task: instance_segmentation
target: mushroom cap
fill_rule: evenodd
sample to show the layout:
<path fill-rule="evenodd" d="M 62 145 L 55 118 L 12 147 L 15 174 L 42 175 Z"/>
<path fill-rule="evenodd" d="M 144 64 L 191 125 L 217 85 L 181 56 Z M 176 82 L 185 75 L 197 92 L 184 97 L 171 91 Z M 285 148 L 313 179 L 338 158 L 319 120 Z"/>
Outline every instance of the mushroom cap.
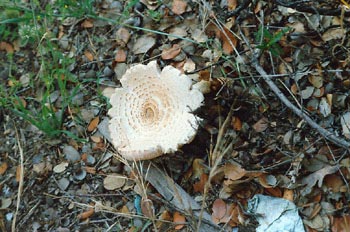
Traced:
<path fill-rule="evenodd" d="M 192 82 L 188 76 L 181 74 L 179 70 L 171 66 L 165 66 L 161 72 L 159 69 L 155 60 L 145 65 L 139 64 L 129 68 L 121 79 L 122 88 L 116 88 L 110 99 L 112 107 L 108 112 L 111 118 L 109 125 L 109 129 L 111 136 L 113 145 L 122 156 L 130 160 L 142 160 L 154 158 L 165 153 L 170 153 L 175 151 L 184 144 L 191 142 L 195 135 L 198 128 L 198 123 L 200 119 L 191 113 L 193 111 L 200 107 L 204 99 L 203 95 L 198 89 L 191 89 Z"/>

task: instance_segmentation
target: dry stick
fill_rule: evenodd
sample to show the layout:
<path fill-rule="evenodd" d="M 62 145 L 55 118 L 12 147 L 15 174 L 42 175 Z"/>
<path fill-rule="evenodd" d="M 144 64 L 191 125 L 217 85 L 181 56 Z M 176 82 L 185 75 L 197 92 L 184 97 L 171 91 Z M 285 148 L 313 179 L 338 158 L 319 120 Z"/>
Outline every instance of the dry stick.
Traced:
<path fill-rule="evenodd" d="M 24 161 L 23 150 L 20 143 L 20 140 L 16 126 L 15 128 L 17 142 L 19 150 L 20 158 L 20 176 L 18 188 L 17 199 L 16 210 L 14 214 L 13 221 L 12 219 L 11 231 L 14 232 L 16 231 L 16 221 L 19 210 L 21 200 L 21 196 L 23 188 L 24 174 Z"/>
<path fill-rule="evenodd" d="M 270 88 L 279 98 L 285 105 L 301 118 L 305 120 L 312 128 L 316 130 L 324 137 L 328 140 L 337 145 L 346 149 L 350 149 L 350 142 L 347 141 L 341 138 L 340 138 L 331 132 L 326 129 L 325 129 L 319 125 L 315 122 L 301 110 L 292 104 L 288 99 L 280 90 L 270 78 L 263 68 L 258 64 L 256 57 L 254 57 L 253 60 L 253 65 L 257 72 L 263 77 L 264 81 L 268 84 Z"/>
<path fill-rule="evenodd" d="M 276 85 L 270 78 L 266 72 L 261 66 L 258 62 L 258 52 L 254 52 L 251 47 L 250 44 L 247 39 L 241 31 L 241 35 L 247 45 L 251 50 L 253 54 L 252 63 L 257 72 L 259 73 L 270 88 L 286 106 L 301 118 L 307 122 L 311 127 L 317 131 L 326 139 L 335 144 L 348 150 L 350 149 L 350 142 L 340 138 L 331 132 L 323 128 L 315 122 L 307 115 L 300 109 L 293 105 L 289 100 L 281 91 Z"/>

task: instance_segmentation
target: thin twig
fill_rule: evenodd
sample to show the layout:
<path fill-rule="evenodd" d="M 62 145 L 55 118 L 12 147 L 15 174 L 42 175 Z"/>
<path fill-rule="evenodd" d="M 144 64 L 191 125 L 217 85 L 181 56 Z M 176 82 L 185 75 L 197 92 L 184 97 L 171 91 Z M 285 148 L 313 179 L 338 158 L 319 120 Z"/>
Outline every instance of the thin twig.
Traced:
<path fill-rule="evenodd" d="M 16 231 L 16 221 L 19 210 L 21 200 L 21 196 L 23 188 L 24 174 L 24 161 L 23 150 L 21 146 L 20 140 L 17 128 L 15 126 L 15 130 L 18 148 L 19 148 L 20 162 L 20 173 L 19 177 L 20 177 L 19 181 L 17 197 L 16 210 L 14 214 L 11 227 L 11 231 L 14 232 Z"/>
<path fill-rule="evenodd" d="M 341 138 L 340 138 L 333 133 L 324 128 L 319 125 L 312 119 L 300 109 L 293 105 L 289 100 L 281 91 L 277 86 L 271 79 L 264 69 L 261 66 L 258 61 L 259 53 L 260 53 L 260 49 L 257 50 L 257 52 L 254 52 L 249 42 L 242 32 L 240 34 L 245 42 L 252 52 L 253 55 L 252 60 L 252 64 L 257 72 L 258 72 L 270 88 L 285 105 L 297 115 L 309 124 L 310 127 L 314 129 L 326 139 L 335 144 L 339 146 L 348 150 L 350 149 L 350 142 Z"/>

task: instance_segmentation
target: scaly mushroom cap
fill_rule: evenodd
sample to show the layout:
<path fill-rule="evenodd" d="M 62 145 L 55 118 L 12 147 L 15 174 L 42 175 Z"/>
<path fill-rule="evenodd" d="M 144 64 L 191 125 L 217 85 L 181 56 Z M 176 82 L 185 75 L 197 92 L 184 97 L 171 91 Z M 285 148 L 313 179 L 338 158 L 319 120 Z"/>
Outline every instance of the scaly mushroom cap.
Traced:
<path fill-rule="evenodd" d="M 155 60 L 146 65 L 139 64 L 129 68 L 121 79 L 122 88 L 117 88 L 111 97 L 110 102 L 112 107 L 108 112 L 111 118 L 109 128 L 113 145 L 122 156 L 130 160 L 139 160 L 150 159 L 161 155 L 165 153 L 170 153 L 175 151 L 184 144 L 191 142 L 195 135 L 198 128 L 198 117 L 194 116 L 191 112 L 201 106 L 204 98 L 202 93 L 196 89 L 191 89 L 192 83 L 189 77 L 180 73 L 180 71 L 171 66 L 167 66 L 160 72 Z"/>

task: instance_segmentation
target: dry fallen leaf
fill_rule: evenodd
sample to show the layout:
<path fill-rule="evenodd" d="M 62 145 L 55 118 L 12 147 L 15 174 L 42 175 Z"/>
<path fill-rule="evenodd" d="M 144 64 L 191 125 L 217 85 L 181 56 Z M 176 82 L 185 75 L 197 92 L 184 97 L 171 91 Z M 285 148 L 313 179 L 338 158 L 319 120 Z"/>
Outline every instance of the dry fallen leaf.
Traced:
<path fill-rule="evenodd" d="M 95 212 L 94 207 L 90 207 L 90 208 L 83 212 L 78 215 L 77 218 L 80 220 L 85 220 L 91 217 L 94 213 Z"/>
<path fill-rule="evenodd" d="M 212 209 L 212 219 L 214 223 L 219 224 L 221 219 L 225 216 L 226 212 L 226 203 L 221 199 L 216 199 L 213 204 Z"/>
<path fill-rule="evenodd" d="M 133 53 L 136 54 L 141 54 L 146 53 L 154 46 L 156 42 L 155 38 L 154 38 L 151 36 L 144 35 L 137 39 L 132 49 Z"/>
<path fill-rule="evenodd" d="M 125 50 L 121 49 L 118 49 L 115 56 L 115 61 L 118 62 L 125 62 L 126 60 L 127 55 L 126 54 Z"/>
<path fill-rule="evenodd" d="M 8 166 L 7 162 L 2 162 L 0 166 L 0 175 L 3 175 L 6 171 L 8 167 Z"/>
<path fill-rule="evenodd" d="M 333 193 L 341 192 L 342 186 L 346 185 L 345 184 L 340 176 L 335 174 L 330 174 L 324 178 L 324 183 L 326 187 L 327 187 L 330 192 L 335 192 Z"/>
<path fill-rule="evenodd" d="M 183 14 L 186 10 L 187 4 L 188 3 L 182 0 L 174 0 L 172 5 L 172 9 L 173 13 L 179 15 Z"/>
<path fill-rule="evenodd" d="M 285 199 L 293 202 L 294 200 L 294 191 L 291 189 L 285 189 L 283 193 L 283 198 Z"/>
<path fill-rule="evenodd" d="M 126 181 L 126 177 L 119 174 L 111 174 L 104 178 L 103 184 L 105 189 L 110 190 L 114 190 L 123 187 Z"/>
<path fill-rule="evenodd" d="M 340 39 L 344 37 L 346 32 L 345 29 L 339 28 L 331 28 L 326 31 L 326 32 L 322 34 L 322 40 L 326 42 L 334 39 Z"/>
<path fill-rule="evenodd" d="M 85 19 L 81 24 L 82 27 L 85 28 L 92 28 L 94 25 L 91 19 Z"/>
<path fill-rule="evenodd" d="M 308 77 L 309 82 L 316 88 L 321 88 L 323 85 L 323 77 L 320 75 L 312 75 Z"/>
<path fill-rule="evenodd" d="M 338 171 L 339 167 L 337 166 L 326 165 L 325 167 L 307 176 L 302 179 L 302 184 L 307 186 L 301 191 L 301 194 L 304 196 L 310 193 L 313 187 L 317 182 L 320 189 L 322 186 L 323 180 L 326 175 L 332 174 Z"/>
<path fill-rule="evenodd" d="M 149 199 L 142 199 L 141 202 L 141 210 L 144 216 L 145 216 L 151 219 L 155 217 L 154 210 L 153 202 Z"/>
<path fill-rule="evenodd" d="M 94 56 L 93 55 L 90 51 L 86 50 L 84 52 L 85 57 L 90 61 L 90 62 L 94 60 Z"/>
<path fill-rule="evenodd" d="M 87 131 L 90 132 L 94 131 L 97 127 L 99 123 L 100 119 L 98 116 L 96 117 L 93 119 L 92 119 L 87 128 Z"/>
<path fill-rule="evenodd" d="M 176 212 L 178 211 L 174 212 L 173 217 L 173 222 L 177 224 L 175 227 L 176 230 L 180 230 L 184 227 L 186 220 L 185 216 L 184 216 L 178 212 Z"/>
<path fill-rule="evenodd" d="M 12 45 L 6 42 L 0 42 L 0 51 L 3 50 L 4 50 L 9 54 L 10 54 L 14 53 L 14 49 Z"/>
<path fill-rule="evenodd" d="M 174 44 L 168 49 L 164 49 L 162 52 L 161 56 L 163 60 L 167 60 L 175 58 L 176 56 L 180 54 L 181 50 L 181 49 L 180 45 L 176 44 Z"/>
<path fill-rule="evenodd" d="M 166 231 L 168 228 L 168 223 L 166 223 L 171 221 L 171 213 L 170 215 L 169 211 L 165 210 L 159 215 L 158 219 L 160 219 L 156 221 L 156 226 L 159 231 Z"/>
<path fill-rule="evenodd" d="M 203 193 L 204 191 L 205 186 L 208 180 L 208 175 L 204 173 L 202 173 L 202 174 L 199 181 L 193 184 L 193 188 L 194 192 L 198 192 Z"/>
<path fill-rule="evenodd" d="M 123 27 L 121 27 L 116 33 L 116 42 L 122 46 L 124 46 L 128 43 L 131 36 L 130 32 L 127 29 Z"/>
<path fill-rule="evenodd" d="M 233 116 L 232 119 L 231 124 L 234 130 L 236 131 L 240 131 L 242 128 L 242 123 L 239 117 Z"/>
<path fill-rule="evenodd" d="M 253 129 L 257 132 L 262 132 L 266 130 L 269 124 L 269 122 L 267 118 L 264 117 L 262 118 L 253 125 Z"/>
<path fill-rule="evenodd" d="M 223 42 L 222 43 L 222 48 L 224 53 L 228 55 L 229 54 L 231 54 L 234 50 L 234 49 L 237 45 L 237 39 L 230 30 L 225 27 L 222 28 L 225 29 L 221 31 L 221 38 Z"/>
<path fill-rule="evenodd" d="M 350 231 L 350 215 L 344 215 L 341 217 L 334 217 L 333 220 L 334 220 L 332 224 L 332 232 L 346 232 Z"/>
<path fill-rule="evenodd" d="M 246 174 L 246 170 L 240 167 L 239 165 L 227 163 L 224 167 L 224 171 L 226 178 L 228 178 L 230 180 L 237 180 L 241 178 Z"/>
<path fill-rule="evenodd" d="M 341 119 L 342 131 L 345 137 L 349 139 L 350 137 L 350 112 L 345 112 L 341 117 Z"/>

